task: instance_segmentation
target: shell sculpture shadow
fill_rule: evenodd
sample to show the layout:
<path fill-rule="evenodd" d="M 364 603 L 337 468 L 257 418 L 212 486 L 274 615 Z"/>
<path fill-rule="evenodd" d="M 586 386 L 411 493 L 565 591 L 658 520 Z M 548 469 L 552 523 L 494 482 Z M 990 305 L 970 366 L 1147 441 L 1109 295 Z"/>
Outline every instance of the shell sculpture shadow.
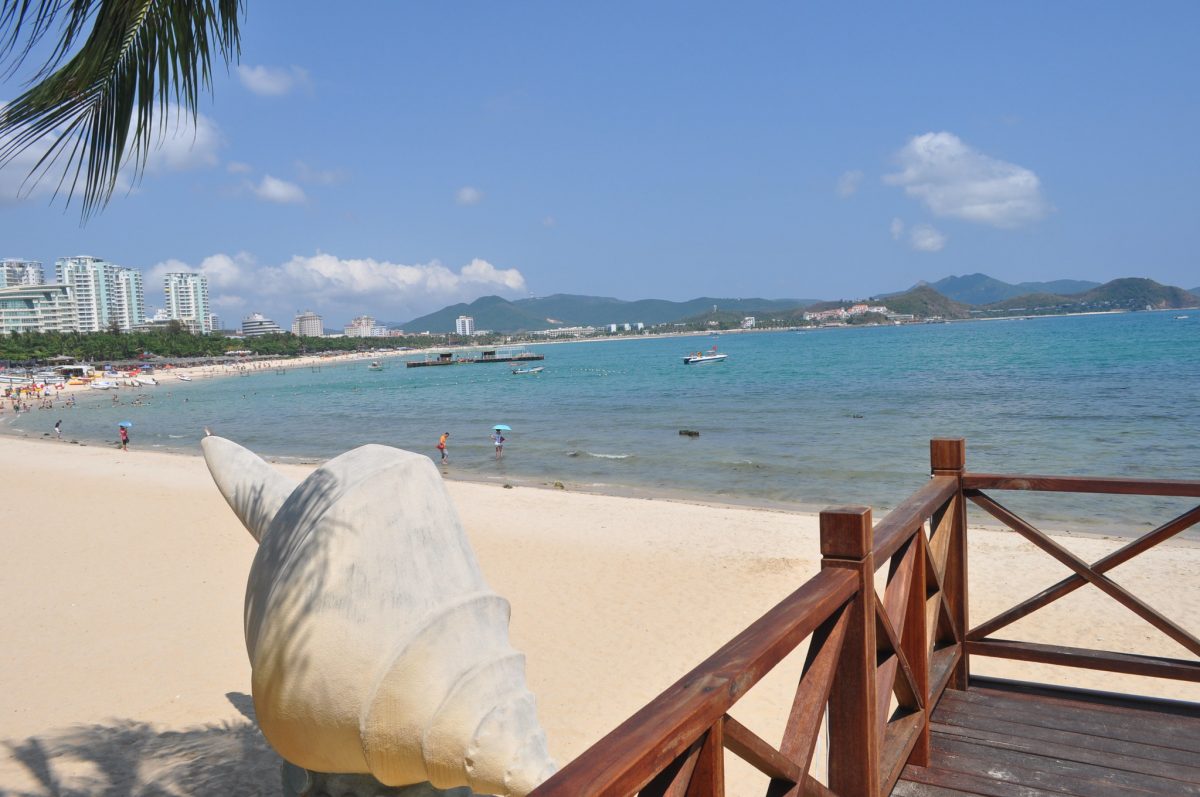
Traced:
<path fill-rule="evenodd" d="M 289 763 L 319 773 L 366 773 L 388 787 L 429 782 L 440 790 L 466 786 L 481 794 L 525 795 L 555 771 L 525 678 L 523 657 L 508 640 L 509 604 L 487 586 L 438 472 L 428 457 L 372 444 L 334 458 L 296 485 L 248 450 L 228 440 L 210 435 L 202 443 L 205 459 L 219 490 L 259 544 L 249 577 L 245 606 L 245 637 L 252 670 L 252 691 L 258 723 L 270 744 Z"/>

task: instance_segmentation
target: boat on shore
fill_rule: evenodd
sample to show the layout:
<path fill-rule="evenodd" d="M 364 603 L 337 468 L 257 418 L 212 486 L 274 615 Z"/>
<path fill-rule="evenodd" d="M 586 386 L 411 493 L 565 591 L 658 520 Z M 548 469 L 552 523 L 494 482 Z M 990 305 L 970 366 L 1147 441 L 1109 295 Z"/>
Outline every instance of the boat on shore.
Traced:
<path fill-rule="evenodd" d="M 709 350 L 701 352 L 696 352 L 683 358 L 684 364 L 703 364 L 721 362 L 725 360 L 729 355 L 717 352 L 717 346 L 713 345 Z"/>
<path fill-rule="evenodd" d="M 192 381 L 192 377 L 186 374 L 177 374 L 177 378 L 182 381 L 188 382 Z"/>
<path fill-rule="evenodd" d="M 135 380 L 140 386 L 157 386 L 158 384 L 157 380 L 153 377 L 147 376 L 138 376 Z"/>
<path fill-rule="evenodd" d="M 512 370 L 512 374 L 516 375 L 531 374 L 538 374 L 544 370 L 544 366 L 534 366 L 536 367 L 522 368 L 517 368 Z"/>
<path fill-rule="evenodd" d="M 91 389 L 106 390 L 116 387 L 115 383 L 104 380 L 97 380 L 91 382 L 89 386 Z"/>

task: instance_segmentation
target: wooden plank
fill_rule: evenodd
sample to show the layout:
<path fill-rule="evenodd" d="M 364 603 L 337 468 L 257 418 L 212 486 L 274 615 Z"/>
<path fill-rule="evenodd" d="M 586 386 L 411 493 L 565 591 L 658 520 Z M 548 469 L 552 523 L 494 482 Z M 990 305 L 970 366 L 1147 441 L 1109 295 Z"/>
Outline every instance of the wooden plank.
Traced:
<path fill-rule="evenodd" d="M 982 795 L 986 797 L 1061 797 L 1066 793 L 1058 790 L 1050 790 L 989 778 L 978 774 L 910 765 L 903 771 L 902 776 L 892 793 L 892 797 L 960 797 L 964 795 Z"/>
<path fill-rule="evenodd" d="M 930 661 L 929 681 L 930 685 L 927 705 L 936 707 L 948 686 L 962 648 L 958 645 L 952 646 L 933 650 Z"/>
<path fill-rule="evenodd" d="M 886 515 L 874 528 L 875 543 L 873 553 L 878 562 L 888 558 L 918 531 L 922 531 L 924 521 L 932 515 L 935 510 L 944 504 L 958 491 L 958 481 L 956 477 L 939 475 L 934 477 Z"/>
<path fill-rule="evenodd" d="M 696 765 L 689 782 L 684 797 L 724 797 L 724 718 L 718 720 L 706 734 L 698 755 Z"/>
<path fill-rule="evenodd" d="M 686 749 L 768 671 L 794 649 L 857 591 L 860 581 L 854 574 L 830 568 L 818 574 L 748 627 L 726 645 L 532 792 L 539 797 L 572 797 L 592 793 L 634 794 Z"/>
<path fill-rule="evenodd" d="M 724 743 L 726 748 L 772 779 L 789 781 L 793 785 L 802 781 L 804 774 L 796 762 L 774 748 L 755 733 L 727 714 L 724 720 Z"/>
<path fill-rule="evenodd" d="M 927 544 L 925 537 L 921 533 L 914 544 L 915 557 L 912 583 L 909 590 L 908 605 L 903 626 L 900 632 L 904 657 L 911 669 L 912 685 L 918 696 L 919 704 L 924 710 L 923 721 L 908 761 L 922 765 L 929 764 L 929 714 L 934 704 L 929 698 L 929 678 L 931 647 L 930 637 L 926 634 L 927 574 L 926 562 Z"/>
<path fill-rule="evenodd" d="M 866 508 L 850 508 L 840 511 L 825 511 L 820 514 L 822 561 L 822 572 L 833 570 L 852 573 L 860 589 L 846 608 L 849 619 L 841 656 L 830 693 L 828 716 L 829 763 L 829 788 L 848 797 L 879 794 L 879 736 L 875 721 L 876 689 L 876 597 L 874 587 L 874 562 L 871 541 L 871 511 Z"/>
<path fill-rule="evenodd" d="M 785 756 L 796 762 L 803 773 L 809 770 L 814 749 L 821 730 L 821 720 L 825 712 L 849 622 L 849 611 L 844 607 L 836 614 L 827 620 L 814 633 L 807 652 L 805 664 L 785 729 L 780 749 Z"/>
<path fill-rule="evenodd" d="M 990 639 L 965 642 L 968 654 L 1130 674 L 1194 682 L 1200 682 L 1200 663 L 1192 661 L 1067 647 L 999 639 Z"/>
<path fill-rule="evenodd" d="M 963 487 L 967 490 L 994 489 L 1107 494 L 1200 497 L 1200 481 L 1186 480 L 1111 478 L 1067 476 L 1022 475 L 975 473 L 963 473 Z"/>
<path fill-rule="evenodd" d="M 704 738 L 701 738 L 692 744 L 687 750 L 653 778 L 639 793 L 639 797 L 685 797 L 693 774 L 697 765 Z"/>
<path fill-rule="evenodd" d="M 980 493 L 970 497 L 974 502 L 1064 565 L 1165 634 L 1195 655 L 1200 656 L 1200 640 L 1185 629 L 1168 619 L 1104 575 L 1095 572 L 1084 562 L 1027 522 L 988 496 Z"/>
<path fill-rule="evenodd" d="M 1112 768 L 1158 775 L 1193 783 L 1200 783 L 1200 759 L 1193 753 L 1137 742 L 1132 742 L 1025 723 L 1011 715 L 999 716 L 968 711 L 948 712 L 932 724 L 937 733 L 980 740 L 1003 739 L 1013 749 L 1035 750 L 1044 755 L 1099 764 Z"/>
<path fill-rule="evenodd" d="M 1199 505 L 1095 562 L 1089 567 L 1096 573 L 1104 573 L 1116 567 L 1200 522 L 1200 507 Z M 1085 585 L 1087 581 L 1077 574 L 1072 575 L 970 631 L 967 639 L 984 639 L 997 631 Z"/>
<path fill-rule="evenodd" d="M 1175 780 L 1137 773 L 1131 773 L 1082 762 L 1064 760 L 1006 749 L 993 742 L 982 743 L 971 740 L 959 739 L 936 733 L 931 736 L 935 762 L 947 768 L 943 754 L 957 758 L 954 768 L 960 771 L 987 773 L 997 779 L 1050 790 L 1058 789 L 1069 794 L 1122 797 L 1131 794 L 1146 794 L 1180 797 L 1187 795 L 1200 795 L 1200 784 L 1185 784 Z"/>
<path fill-rule="evenodd" d="M 922 710 L 896 718 L 888 724 L 881 747 L 881 794 L 888 794 L 897 781 L 910 758 L 911 753 L 921 736 L 921 730 L 927 725 L 925 712 Z"/>
<path fill-rule="evenodd" d="M 969 593 L 966 506 L 963 496 L 963 478 L 965 471 L 965 440 L 931 440 L 931 470 L 935 477 L 941 476 L 953 478 L 955 483 L 955 498 L 948 510 L 952 518 L 946 558 L 939 583 L 947 608 L 955 640 L 961 640 L 969 627 Z M 969 677 L 969 657 L 965 649 L 961 649 L 952 674 L 950 685 L 955 688 L 967 689 Z"/>
<path fill-rule="evenodd" d="M 1031 698 L 1064 706 L 1084 707 L 1090 711 L 1102 711 L 1125 714 L 1134 714 L 1154 719 L 1177 717 L 1187 721 L 1182 726 L 1200 730 L 1200 724 L 1191 720 L 1200 720 L 1200 703 L 1183 700 L 1153 697 L 1020 681 L 991 677 L 981 677 L 977 688 L 971 690 L 985 696 Z"/>

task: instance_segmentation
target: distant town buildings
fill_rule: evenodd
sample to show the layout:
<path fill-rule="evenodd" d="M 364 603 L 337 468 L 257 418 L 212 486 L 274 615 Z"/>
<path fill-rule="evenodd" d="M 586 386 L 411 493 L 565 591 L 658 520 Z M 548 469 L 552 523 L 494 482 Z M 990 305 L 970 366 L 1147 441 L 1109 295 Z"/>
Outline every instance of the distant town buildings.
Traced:
<path fill-rule="evenodd" d="M 291 330 L 292 334 L 301 337 L 324 337 L 324 330 L 322 317 L 310 310 L 307 310 L 302 313 L 298 311 L 292 323 Z"/>
<path fill-rule="evenodd" d="M 45 285 L 37 284 L 0 288 L 0 333 L 25 332 L 73 332 L 78 330 L 78 316 L 71 290 L 64 285 Z"/>
<path fill-rule="evenodd" d="M 179 321 L 192 334 L 210 334 L 213 330 L 213 317 L 210 312 L 208 279 L 205 275 L 192 272 L 167 273 L 164 278 L 165 312 L 169 320 Z"/>
<path fill-rule="evenodd" d="M 864 303 L 858 303 L 846 308 L 835 308 L 814 312 L 805 312 L 802 318 L 806 321 L 821 323 L 847 321 L 853 317 L 860 316 L 870 312 L 886 316 L 891 312 L 886 306 L 871 306 Z"/>
<path fill-rule="evenodd" d="M 255 337 L 273 334 L 282 334 L 283 330 L 278 325 L 275 321 L 267 318 L 260 313 L 255 312 L 243 319 L 241 326 L 242 335 L 246 337 Z"/>
<path fill-rule="evenodd" d="M 37 261 L 9 258 L 0 260 L 0 288 L 40 285 L 45 283 L 42 263 Z"/>
<path fill-rule="evenodd" d="M 349 324 L 344 327 L 344 333 L 346 337 L 384 337 L 388 335 L 389 331 L 386 327 L 378 325 L 373 317 L 364 315 L 354 318 Z"/>
<path fill-rule="evenodd" d="M 475 334 L 475 321 L 473 317 L 461 315 L 456 319 L 455 330 L 457 334 L 463 336 L 471 336 Z"/>
<path fill-rule="evenodd" d="M 745 316 L 739 326 L 743 329 L 751 329 L 755 328 L 756 324 L 756 317 L 752 316 Z"/>
<path fill-rule="evenodd" d="M 131 331 L 145 320 L 144 288 L 141 271 L 121 266 L 90 256 L 58 258 L 55 267 L 57 284 L 67 286 L 73 295 L 77 318 L 77 329 L 81 332 L 99 332 L 115 328 L 120 331 Z"/>

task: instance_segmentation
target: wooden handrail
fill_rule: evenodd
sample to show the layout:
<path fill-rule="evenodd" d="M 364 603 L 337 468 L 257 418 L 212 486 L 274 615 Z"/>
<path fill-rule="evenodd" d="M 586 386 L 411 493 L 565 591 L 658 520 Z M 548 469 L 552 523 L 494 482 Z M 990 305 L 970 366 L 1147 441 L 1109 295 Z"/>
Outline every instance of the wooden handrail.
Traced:
<path fill-rule="evenodd" d="M 875 525 L 873 554 L 876 562 L 882 563 L 888 559 L 921 529 L 922 523 L 954 496 L 958 489 L 958 481 L 955 477 L 946 475 L 935 475 L 924 485 L 897 506 Z"/>
<path fill-rule="evenodd" d="M 1064 476 L 992 474 L 984 473 L 963 473 L 963 487 L 967 490 L 991 489 L 1134 495 L 1190 497 L 1200 497 L 1200 480 L 1175 480 Z"/>
<path fill-rule="evenodd" d="M 594 794 L 634 794 L 702 737 L 740 697 L 855 595 L 859 584 L 850 572 L 827 569 L 815 576 L 735 637 L 731 641 L 531 793 L 531 797 L 575 797 Z"/>

